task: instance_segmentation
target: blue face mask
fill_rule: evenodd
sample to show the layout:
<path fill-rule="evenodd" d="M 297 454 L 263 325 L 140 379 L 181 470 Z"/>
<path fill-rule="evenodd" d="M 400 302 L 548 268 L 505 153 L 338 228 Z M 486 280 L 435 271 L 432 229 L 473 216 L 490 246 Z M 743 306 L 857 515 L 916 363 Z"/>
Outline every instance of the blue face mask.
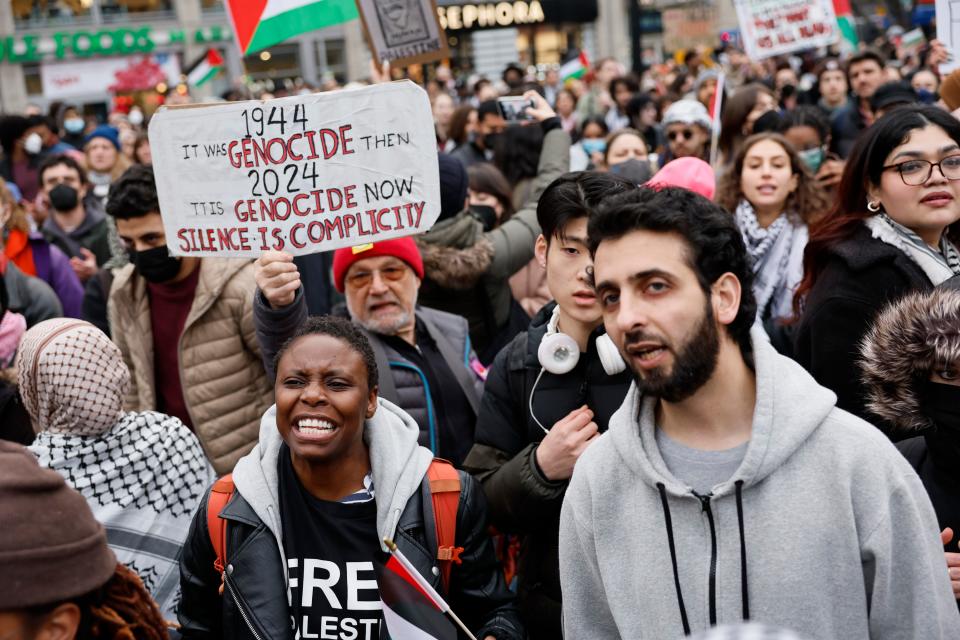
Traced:
<path fill-rule="evenodd" d="M 585 152 L 589 155 L 591 155 L 595 152 L 604 153 L 606 149 L 606 140 L 598 138 L 596 139 L 585 139 L 581 140 L 581 144 Z"/>
<path fill-rule="evenodd" d="M 917 89 L 916 92 L 919 101 L 924 104 L 933 104 L 937 99 L 936 94 L 926 89 Z"/>
<path fill-rule="evenodd" d="M 800 158 L 806 165 L 814 175 L 818 172 L 824 160 L 825 154 L 822 147 L 816 147 L 816 148 L 799 151 L 798 154 Z"/>

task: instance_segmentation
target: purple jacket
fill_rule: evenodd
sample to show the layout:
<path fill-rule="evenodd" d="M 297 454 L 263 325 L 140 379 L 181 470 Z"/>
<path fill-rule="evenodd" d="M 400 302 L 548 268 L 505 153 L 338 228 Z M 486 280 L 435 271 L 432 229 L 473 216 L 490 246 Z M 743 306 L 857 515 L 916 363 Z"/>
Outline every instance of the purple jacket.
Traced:
<path fill-rule="evenodd" d="M 40 232 L 34 231 L 29 233 L 29 238 L 33 259 L 37 272 L 37 277 L 44 281 L 51 286 L 61 301 L 65 317 L 81 318 L 81 310 L 84 291 L 82 284 L 69 263 L 69 258 L 57 247 L 49 243 Z"/>

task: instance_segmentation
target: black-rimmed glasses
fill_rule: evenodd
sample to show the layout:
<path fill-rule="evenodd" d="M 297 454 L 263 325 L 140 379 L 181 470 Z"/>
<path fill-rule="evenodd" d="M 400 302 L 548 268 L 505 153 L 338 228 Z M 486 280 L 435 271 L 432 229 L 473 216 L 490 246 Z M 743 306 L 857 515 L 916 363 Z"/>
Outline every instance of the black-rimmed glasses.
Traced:
<path fill-rule="evenodd" d="M 884 166 L 882 170 L 889 170 L 896 169 L 900 174 L 902 181 L 909 186 L 920 186 L 926 183 L 931 177 L 934 167 L 938 167 L 942 175 L 949 180 L 960 180 L 960 154 L 947 157 L 936 163 L 920 159 L 909 160 L 897 164 Z"/>

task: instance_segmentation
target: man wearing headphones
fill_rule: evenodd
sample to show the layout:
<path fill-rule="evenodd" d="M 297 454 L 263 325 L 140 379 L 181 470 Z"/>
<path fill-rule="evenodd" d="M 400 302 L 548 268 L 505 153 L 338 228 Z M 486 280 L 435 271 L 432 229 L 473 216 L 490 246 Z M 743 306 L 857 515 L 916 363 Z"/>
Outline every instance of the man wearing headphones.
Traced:
<path fill-rule="evenodd" d="M 619 408 L 631 383 L 621 356 L 604 332 L 601 309 L 587 276 L 592 264 L 586 244 L 587 221 L 604 198 L 636 188 L 629 182 L 610 173 L 576 172 L 559 177 L 542 193 L 536 213 L 542 232 L 536 242 L 536 257 L 546 270 L 548 286 L 555 300 L 537 314 L 526 332 L 520 334 L 498 354 L 489 371 L 476 426 L 475 443 L 463 465 L 482 482 L 489 505 L 490 521 L 501 533 L 524 536 L 519 556 L 519 603 L 531 639 L 561 637 L 561 596 L 558 565 L 559 517 L 564 494 L 578 457 L 606 428 L 610 416 Z"/>

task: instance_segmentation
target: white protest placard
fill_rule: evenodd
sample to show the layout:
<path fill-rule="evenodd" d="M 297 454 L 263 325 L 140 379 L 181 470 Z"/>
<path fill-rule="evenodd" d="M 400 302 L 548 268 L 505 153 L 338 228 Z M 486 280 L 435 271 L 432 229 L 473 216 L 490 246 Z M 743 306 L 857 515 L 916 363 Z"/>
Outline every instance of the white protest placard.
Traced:
<path fill-rule="evenodd" d="M 301 255 L 410 235 L 428 230 L 440 214 L 439 170 L 432 114 L 426 91 L 408 80 L 355 89 L 269 100 L 163 109 L 150 121 L 149 136 L 161 212 L 171 255 L 186 256 L 257 257 L 263 250 L 279 250 Z"/>
<path fill-rule="evenodd" d="M 937 38 L 946 48 L 950 55 L 950 60 L 937 66 L 940 74 L 946 74 L 960 67 L 960 0 L 935 0 L 935 12 L 937 31 Z"/>
<path fill-rule="evenodd" d="M 832 0 L 735 0 L 735 6 L 747 55 L 751 58 L 757 60 L 798 51 L 828 46 L 837 42 L 840 34 Z"/>

